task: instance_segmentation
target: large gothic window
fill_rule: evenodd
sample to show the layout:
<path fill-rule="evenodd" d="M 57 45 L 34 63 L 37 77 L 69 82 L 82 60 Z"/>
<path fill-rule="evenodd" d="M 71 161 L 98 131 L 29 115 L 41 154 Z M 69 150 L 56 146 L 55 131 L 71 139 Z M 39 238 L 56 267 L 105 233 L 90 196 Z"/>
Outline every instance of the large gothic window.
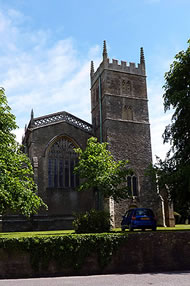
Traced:
<path fill-rule="evenodd" d="M 78 177 L 74 172 L 74 167 L 77 163 L 78 157 L 74 150 L 76 147 L 71 141 L 64 137 L 60 137 L 51 147 L 48 154 L 48 187 L 53 188 L 73 188 L 79 185 L 79 181 Z"/>

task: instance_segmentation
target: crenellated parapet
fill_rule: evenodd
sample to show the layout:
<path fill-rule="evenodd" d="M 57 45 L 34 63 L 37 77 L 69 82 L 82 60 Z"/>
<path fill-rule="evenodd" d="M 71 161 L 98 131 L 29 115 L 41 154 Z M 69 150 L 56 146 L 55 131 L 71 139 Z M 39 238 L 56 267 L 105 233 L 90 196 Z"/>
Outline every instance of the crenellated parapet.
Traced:
<path fill-rule="evenodd" d="M 98 77 L 100 76 L 103 71 L 107 69 L 108 70 L 117 71 L 125 73 L 143 76 L 146 76 L 145 66 L 145 62 L 143 48 L 141 48 L 140 53 L 140 63 L 136 64 L 137 63 L 123 61 L 119 62 L 118 60 L 114 59 L 110 60 L 107 56 L 106 42 L 104 40 L 103 53 L 103 60 L 100 64 L 96 71 L 94 73 L 94 66 L 92 61 L 91 64 L 91 71 L 92 71 L 92 66 L 93 66 L 93 72 L 92 72 L 91 73 L 91 85 L 93 85 L 95 81 L 96 82 Z"/>

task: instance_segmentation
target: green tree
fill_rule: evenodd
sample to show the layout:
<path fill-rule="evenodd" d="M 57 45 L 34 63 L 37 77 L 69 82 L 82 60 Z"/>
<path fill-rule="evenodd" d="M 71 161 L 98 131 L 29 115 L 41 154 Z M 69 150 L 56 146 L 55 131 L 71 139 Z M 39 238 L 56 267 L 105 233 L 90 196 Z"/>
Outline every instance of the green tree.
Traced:
<path fill-rule="evenodd" d="M 79 155 L 79 160 L 78 164 L 75 168 L 75 172 L 79 174 L 79 177 L 83 180 L 78 190 L 86 190 L 93 189 L 99 191 L 100 194 L 105 197 L 112 197 L 116 201 L 127 198 L 128 197 L 127 184 L 126 185 L 127 175 L 132 175 L 132 170 L 128 166 L 128 161 L 126 160 L 115 161 L 109 150 L 107 148 L 108 142 L 101 143 L 97 142 L 97 138 L 92 137 L 88 139 L 86 148 L 83 152 L 79 147 L 76 151 Z"/>
<path fill-rule="evenodd" d="M 36 213 L 38 209 L 42 206 L 46 207 L 41 198 L 36 195 L 37 187 L 34 182 L 32 177 L 33 175 L 32 167 L 28 157 L 24 154 L 22 152 L 19 145 L 15 139 L 15 135 L 11 132 L 17 128 L 15 121 L 15 116 L 11 113 L 11 109 L 8 105 L 6 97 L 3 88 L 0 88 L 0 214 L 4 213 L 5 211 L 10 209 L 15 212 L 18 212 L 26 216 L 30 216 L 31 214 Z"/>
<path fill-rule="evenodd" d="M 175 59 L 171 65 L 169 70 L 165 75 L 165 84 L 164 86 L 165 92 L 163 96 L 165 112 L 168 110 L 173 109 L 173 114 L 171 122 L 165 129 L 163 136 L 164 142 L 168 142 L 171 144 L 171 148 L 168 153 L 164 161 L 159 160 L 157 166 L 157 176 L 159 180 L 159 183 L 163 188 L 164 184 L 167 188 L 174 201 L 174 205 L 180 212 L 189 211 L 190 207 L 190 39 L 188 42 L 188 47 L 186 51 L 180 51 L 175 57 Z"/>

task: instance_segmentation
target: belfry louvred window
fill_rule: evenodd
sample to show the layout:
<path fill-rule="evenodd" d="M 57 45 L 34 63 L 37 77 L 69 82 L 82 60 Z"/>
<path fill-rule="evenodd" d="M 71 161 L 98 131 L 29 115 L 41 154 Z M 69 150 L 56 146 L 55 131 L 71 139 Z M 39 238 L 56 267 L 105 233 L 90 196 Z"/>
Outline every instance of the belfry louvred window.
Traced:
<path fill-rule="evenodd" d="M 78 176 L 74 173 L 74 168 L 77 162 L 78 158 L 77 154 L 75 153 L 74 148 L 76 148 L 72 141 L 65 137 L 60 137 L 57 141 L 56 140 L 50 148 L 50 149 L 48 153 L 48 187 L 51 188 L 74 188 L 79 185 L 79 180 Z"/>

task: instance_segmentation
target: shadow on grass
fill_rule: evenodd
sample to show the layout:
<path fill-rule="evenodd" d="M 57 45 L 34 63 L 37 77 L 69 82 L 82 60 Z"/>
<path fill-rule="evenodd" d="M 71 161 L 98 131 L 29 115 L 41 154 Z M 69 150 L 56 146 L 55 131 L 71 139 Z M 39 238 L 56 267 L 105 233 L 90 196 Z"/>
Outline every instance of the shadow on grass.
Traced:
<path fill-rule="evenodd" d="M 24 232 L 18 232 L 0 233 L 0 238 L 4 238 L 25 237 L 38 237 L 57 236 L 76 235 L 77 235 L 74 230 L 55 230 L 57 231 L 52 231 Z M 156 231 L 148 230 L 143 231 L 140 229 L 136 229 L 133 231 L 129 231 L 127 228 L 125 231 L 121 231 L 121 228 L 118 228 L 114 229 L 107 233 L 108 234 L 126 234 L 139 233 L 137 232 L 144 233 L 151 232 L 155 233 L 166 232 L 179 232 L 177 231 L 185 232 L 190 231 L 190 225 L 176 225 L 176 227 L 157 227 L 157 229 Z M 85 233 L 88 234 L 94 235 L 94 233 Z"/>

